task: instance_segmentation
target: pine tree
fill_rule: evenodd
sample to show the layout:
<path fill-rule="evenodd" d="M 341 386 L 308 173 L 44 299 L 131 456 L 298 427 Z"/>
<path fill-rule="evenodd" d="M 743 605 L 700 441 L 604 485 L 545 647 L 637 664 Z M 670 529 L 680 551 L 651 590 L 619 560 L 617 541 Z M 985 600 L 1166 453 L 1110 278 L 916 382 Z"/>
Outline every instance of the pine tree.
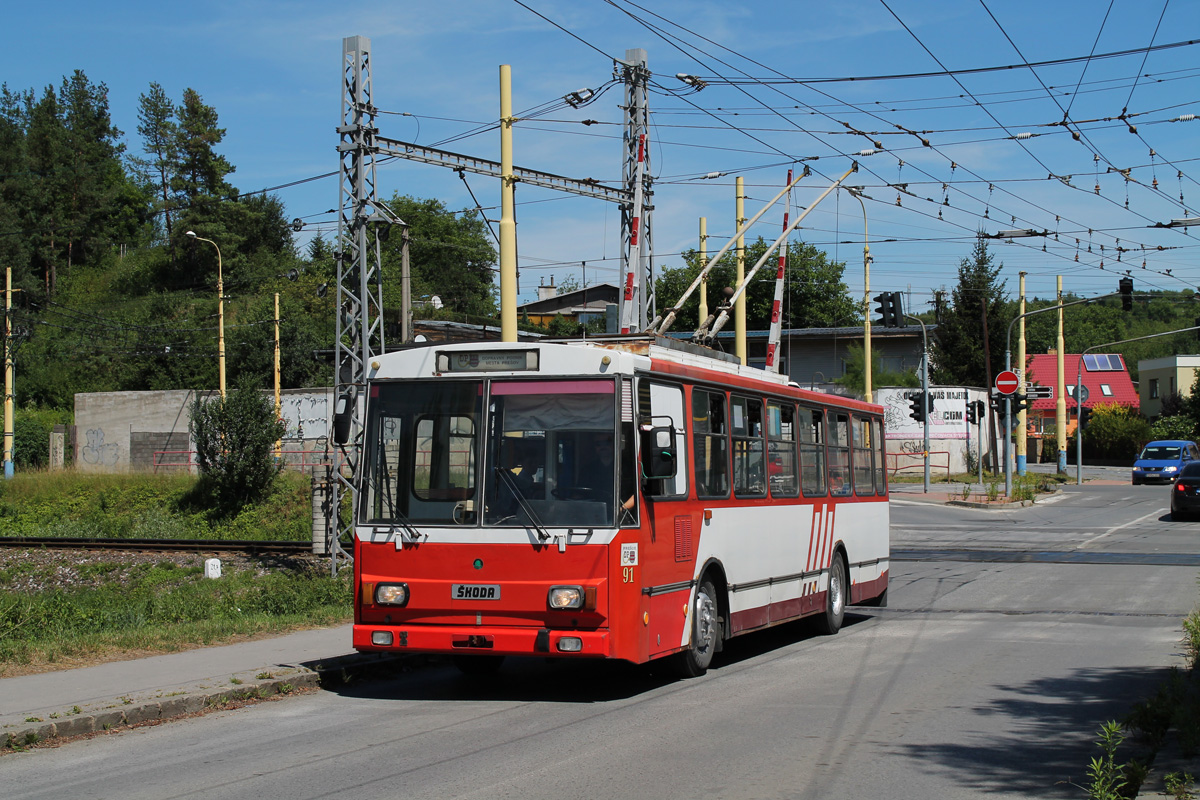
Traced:
<path fill-rule="evenodd" d="M 993 378 L 1002 367 L 1007 329 L 1011 316 L 1005 292 L 1005 282 L 998 279 L 1004 265 L 994 265 L 985 235 L 979 232 L 970 258 L 963 258 L 958 269 L 958 282 L 951 294 L 951 302 L 938 327 L 932 357 L 934 368 L 933 377 L 938 383 L 971 386 L 987 386 L 987 373 L 984 361 L 983 313 L 987 314 L 987 328 Z"/>
<path fill-rule="evenodd" d="M 119 141 L 123 133 L 113 124 L 109 110 L 106 84 L 91 84 L 82 70 L 75 70 L 70 78 L 64 78 L 59 95 L 62 106 L 63 155 L 66 159 L 61 166 L 66 240 L 65 264 L 68 269 L 75 263 L 95 262 L 111 243 L 113 233 L 109 224 L 116 211 L 125 180 L 120 158 L 125 146 Z"/>
<path fill-rule="evenodd" d="M 178 130 L 175 107 L 159 83 L 152 81 L 148 94 L 139 95 L 138 131 L 143 140 L 143 149 L 149 157 L 145 159 L 138 159 L 134 162 L 147 173 L 147 178 L 154 183 L 156 200 L 154 211 L 162 215 L 162 223 L 171 254 L 170 258 L 172 265 L 174 260 L 174 250 L 172 241 L 174 204 L 172 195 L 171 184 L 179 169 L 178 146 Z"/>

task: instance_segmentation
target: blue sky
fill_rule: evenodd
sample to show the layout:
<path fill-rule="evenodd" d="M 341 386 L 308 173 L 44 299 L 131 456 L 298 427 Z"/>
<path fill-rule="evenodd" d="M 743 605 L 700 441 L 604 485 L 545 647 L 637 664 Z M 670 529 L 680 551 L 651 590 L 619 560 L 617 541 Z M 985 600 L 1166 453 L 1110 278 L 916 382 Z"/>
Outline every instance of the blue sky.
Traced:
<path fill-rule="evenodd" d="M 1144 50 L 1200 38 L 1200 4 L 1189 1 L 857 0 L 781 3 L 686 0 L 522 0 L 569 34 L 512 0 L 413 1 L 362 6 L 312 2 L 74 2 L 23 4 L 6 11 L 6 46 L 0 53 L 0 80 L 15 90 L 56 85 L 75 68 L 108 85 L 111 110 L 135 155 L 138 96 L 155 80 L 176 100 L 191 86 L 216 108 L 227 135 L 219 150 L 238 168 L 230 180 L 245 193 L 336 171 L 343 36 L 370 37 L 375 98 L 382 135 L 432 146 L 497 119 L 499 64 L 511 64 L 516 113 L 610 81 L 614 61 L 631 48 L 645 48 L 653 75 L 651 167 L 656 177 L 654 247 L 659 268 L 678 265 L 680 251 L 697 246 L 698 218 L 706 217 L 712 253 L 733 231 L 735 175 L 745 177 L 748 217 L 782 186 L 789 164 L 817 156 L 794 201 L 804 206 L 857 159 L 862 169 L 846 183 L 865 187 L 872 254 L 871 290 L 908 292 L 910 307 L 925 308 L 935 288 L 954 286 L 958 262 L 970 253 L 974 232 L 1029 228 L 1051 232 L 1048 238 L 995 240 L 993 251 L 1013 292 L 1024 269 L 1030 296 L 1050 296 L 1061 273 L 1067 290 L 1089 295 L 1115 291 L 1118 274 L 1129 268 L 1139 287 L 1175 290 L 1200 286 L 1196 230 L 1156 229 L 1151 224 L 1200 214 L 1200 120 L 1171 122 L 1200 110 L 1200 45 Z M 586 276 L 588 283 L 618 279 L 619 212 L 604 202 L 522 186 L 517 197 L 522 300 L 533 299 L 538 282 Z M 520 122 L 515 129 L 515 163 L 533 169 L 618 184 L 621 164 L 619 85 L 591 105 Z M 800 235 L 847 264 L 846 283 L 861 293 L 863 212 L 856 201 L 839 191 L 810 214 Z M 453 210 L 475 206 L 467 187 L 450 169 L 394 161 L 380 167 L 378 191 L 440 198 Z M 329 177 L 277 190 L 290 216 L 309 222 L 302 238 L 333 229 L 338 180 Z M 965 70 L 1104 55 L 1127 49 L 1138 53 L 1037 67 L 906 79 L 812 82 L 822 79 Z M 440 146 L 452 151 L 499 160 L 499 133 L 490 130 Z M 492 219 L 499 219 L 499 186 L 493 179 L 468 175 L 469 187 Z M 783 213 L 780 205 L 750 235 L 777 237 Z M 710 85 L 687 95 L 676 73 L 701 75 Z"/>

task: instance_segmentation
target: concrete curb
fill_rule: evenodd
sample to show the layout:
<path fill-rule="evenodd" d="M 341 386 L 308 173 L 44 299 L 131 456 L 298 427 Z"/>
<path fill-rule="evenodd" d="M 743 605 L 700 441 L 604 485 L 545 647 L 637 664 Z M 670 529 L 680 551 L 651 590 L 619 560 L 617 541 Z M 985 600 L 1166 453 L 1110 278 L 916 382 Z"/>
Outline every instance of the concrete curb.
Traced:
<path fill-rule="evenodd" d="M 411 669 L 412 656 L 384 656 L 369 654 L 352 654 L 324 661 L 315 661 L 292 665 L 273 665 L 208 679 L 171 690 L 159 690 L 152 693 L 127 695 L 83 705 L 68 705 L 43 709 L 24 716 L 0 716 L 0 753 L 63 739 L 113 730 L 150 722 L 159 722 L 218 709 L 232 703 L 253 702 L 306 689 L 331 688 L 376 674 L 384 674 Z"/>
<path fill-rule="evenodd" d="M 1013 502 L 1003 500 L 995 502 L 984 502 L 957 500 L 947 500 L 945 505 L 982 509 L 1000 509 L 1016 507 L 1027 507 L 1035 505 L 1039 502 L 1044 502 L 1062 495 L 1064 492 L 1061 488 L 1053 492 L 1038 494 L 1038 501 L 1024 500 Z"/>

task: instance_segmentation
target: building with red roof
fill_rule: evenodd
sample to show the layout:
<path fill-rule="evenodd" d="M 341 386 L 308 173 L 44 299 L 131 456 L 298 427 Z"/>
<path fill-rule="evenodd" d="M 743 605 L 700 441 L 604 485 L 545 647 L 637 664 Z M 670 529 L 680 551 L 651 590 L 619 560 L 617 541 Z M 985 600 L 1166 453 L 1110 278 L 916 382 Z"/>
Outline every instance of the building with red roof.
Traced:
<path fill-rule="evenodd" d="M 1137 389 L 1133 384 L 1122 356 L 1118 354 L 1090 353 L 1083 357 L 1082 383 L 1084 390 L 1084 406 L 1091 409 L 1100 404 L 1115 404 L 1128 407 L 1136 411 L 1140 410 L 1140 401 Z M 1057 387 L 1057 354 L 1051 353 L 1029 356 L 1027 383 L 1051 387 Z M 1056 399 L 1055 395 L 1048 398 L 1030 400 L 1027 416 L 1028 426 L 1036 435 L 1055 423 Z M 1080 374 L 1080 354 L 1064 354 L 1064 376 L 1069 432 L 1075 428 L 1075 413 L 1074 388 Z"/>

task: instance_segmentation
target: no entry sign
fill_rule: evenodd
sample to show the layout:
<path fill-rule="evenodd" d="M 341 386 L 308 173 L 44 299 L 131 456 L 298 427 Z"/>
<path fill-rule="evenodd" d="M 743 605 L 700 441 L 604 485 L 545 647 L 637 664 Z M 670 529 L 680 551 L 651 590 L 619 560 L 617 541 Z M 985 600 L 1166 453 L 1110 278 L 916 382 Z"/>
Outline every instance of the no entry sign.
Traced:
<path fill-rule="evenodd" d="M 995 387 L 998 392 L 1003 395 L 1011 395 L 1015 393 L 1019 386 L 1019 380 L 1017 375 L 1012 371 L 1003 371 L 996 376 L 995 383 Z"/>

